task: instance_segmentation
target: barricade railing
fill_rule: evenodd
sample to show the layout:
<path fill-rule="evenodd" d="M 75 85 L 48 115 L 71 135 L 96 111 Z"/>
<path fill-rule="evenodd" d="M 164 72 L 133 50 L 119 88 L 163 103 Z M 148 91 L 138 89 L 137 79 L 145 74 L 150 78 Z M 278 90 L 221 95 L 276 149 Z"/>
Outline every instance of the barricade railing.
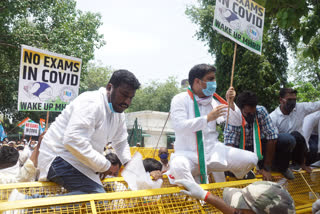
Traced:
<path fill-rule="evenodd" d="M 311 209 L 312 203 L 316 200 L 317 196 L 319 199 L 320 187 L 320 169 L 316 169 L 310 174 L 304 171 L 294 173 L 296 178 L 293 180 L 288 180 L 284 179 L 280 173 L 272 173 L 273 181 L 282 183 L 283 186 L 286 187 L 293 198 L 295 202 L 296 208 L 297 213 L 309 213 Z M 50 182 L 27 182 L 25 183 L 16 183 L 12 184 L 0 185 L 0 207 L 5 206 L 9 196 L 13 189 L 16 189 L 23 194 L 31 196 L 36 195 L 40 195 L 47 198 L 56 198 L 55 196 L 63 194 L 68 192 L 60 186 L 54 183 Z M 108 178 L 103 180 L 103 184 L 107 193 L 123 192 L 120 195 L 124 192 L 130 192 L 132 193 L 136 191 L 128 191 L 127 185 L 122 177 L 117 177 L 113 178 Z M 159 191 L 168 187 L 174 187 L 169 182 L 165 175 L 163 179 L 164 181 L 162 187 Z M 229 181 L 222 183 L 216 183 L 216 185 L 235 185 L 237 181 Z M 244 181 L 249 183 L 255 180 L 246 180 Z M 257 175 L 257 179 L 262 178 L 261 175 Z M 31 200 L 39 200 L 37 199 L 28 199 Z M 99 211 L 100 214 L 105 212 Z M 150 190 L 144 190 L 147 192 Z M 146 197 L 150 197 L 147 194 Z M 131 201 L 135 199 L 127 200 Z M 113 202 L 114 204 L 119 202 Z"/>
<path fill-rule="evenodd" d="M 220 213 L 216 208 L 210 205 L 203 203 L 184 194 L 180 193 L 181 187 L 172 187 L 168 188 L 145 190 L 120 192 L 66 196 L 22 200 L 18 201 L 4 202 L 0 203 L 0 212 L 10 211 L 6 213 L 16 212 L 32 214 L 35 213 L 114 213 L 121 213 Z M 210 191 L 214 194 L 222 197 L 223 189 L 226 187 L 242 188 L 258 180 L 259 179 L 254 179 L 250 180 L 246 180 L 200 185 L 206 190 Z"/>

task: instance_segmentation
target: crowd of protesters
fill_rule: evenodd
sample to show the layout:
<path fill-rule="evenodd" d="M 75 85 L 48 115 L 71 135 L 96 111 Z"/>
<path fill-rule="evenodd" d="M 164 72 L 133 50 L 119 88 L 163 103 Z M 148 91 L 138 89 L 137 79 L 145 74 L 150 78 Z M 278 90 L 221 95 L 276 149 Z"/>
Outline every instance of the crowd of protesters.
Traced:
<path fill-rule="evenodd" d="M 193 67 L 189 74 L 189 87 L 187 92 L 183 92 L 174 97 L 171 104 L 171 118 L 176 135 L 175 150 L 169 161 L 169 154 L 167 148 L 160 148 L 158 154 L 160 161 L 153 159 L 145 159 L 143 163 L 146 171 L 155 179 L 160 179 L 164 172 L 176 179 L 178 184 L 197 189 L 201 196 L 188 192 L 192 196 L 202 200 L 207 198 L 206 193 L 200 190 L 195 183 L 205 183 L 209 180 L 208 176 L 211 172 L 216 181 L 224 181 L 225 172 L 229 171 L 239 179 L 246 178 L 253 168 L 257 167 L 265 180 L 271 180 L 271 171 L 279 171 L 288 179 L 295 179 L 292 170 L 303 169 L 311 173 L 310 165 L 319 160 L 318 130 L 320 105 L 320 101 L 312 103 L 296 103 L 297 90 L 289 88 L 280 89 L 279 99 L 280 105 L 270 115 L 263 106 L 259 106 L 258 98 L 253 92 L 247 91 L 239 94 L 237 100 L 234 88 L 229 88 L 226 95 L 226 101 L 215 93 L 217 86 L 215 76 L 215 67 L 202 64 Z M 48 130 L 40 135 L 38 140 L 2 141 L 0 151 L 0 183 L 8 183 L 30 181 L 52 181 L 62 186 L 72 194 L 104 193 L 105 190 L 100 180 L 104 178 L 118 176 L 120 167 L 127 164 L 131 158 L 124 112 L 130 105 L 140 84 L 135 75 L 126 70 L 119 70 L 114 72 L 107 85 L 96 91 L 86 92 L 80 95 L 67 106 L 51 125 Z M 225 124 L 228 105 L 231 107 L 229 120 L 224 132 L 224 143 L 219 142 L 216 128 L 217 124 Z M 315 115 L 304 121 L 311 113 Z M 267 183 L 272 188 L 276 188 L 273 184 Z"/>

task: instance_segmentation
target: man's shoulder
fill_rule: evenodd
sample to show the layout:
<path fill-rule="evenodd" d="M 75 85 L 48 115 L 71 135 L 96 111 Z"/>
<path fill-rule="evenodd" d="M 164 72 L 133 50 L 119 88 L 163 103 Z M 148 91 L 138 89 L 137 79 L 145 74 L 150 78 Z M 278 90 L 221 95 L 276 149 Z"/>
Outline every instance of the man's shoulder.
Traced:
<path fill-rule="evenodd" d="M 173 97 L 172 101 L 173 101 L 180 100 L 178 101 L 182 100 L 187 99 L 189 96 L 187 92 L 182 92 L 178 94 Z"/>

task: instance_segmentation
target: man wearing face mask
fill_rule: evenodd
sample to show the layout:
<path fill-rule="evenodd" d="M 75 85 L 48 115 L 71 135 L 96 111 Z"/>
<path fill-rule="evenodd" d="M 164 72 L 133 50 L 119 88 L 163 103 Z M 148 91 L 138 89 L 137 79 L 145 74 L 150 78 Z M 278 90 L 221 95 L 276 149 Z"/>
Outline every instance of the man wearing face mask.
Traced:
<path fill-rule="evenodd" d="M 281 172 L 287 179 L 293 179 L 294 177 L 293 173 L 288 169 L 290 158 L 290 153 L 294 147 L 290 143 L 290 141 L 286 141 L 282 134 L 278 135 L 278 131 L 274 126 L 268 113 L 265 107 L 258 105 L 258 98 L 253 92 L 245 91 L 240 94 L 237 99 L 237 104 L 241 111 L 243 117 L 241 126 L 235 126 L 229 125 L 225 131 L 225 144 L 250 151 L 252 151 L 256 153 L 259 160 L 258 165 L 264 180 L 271 180 L 271 169 L 276 167 L 277 171 Z"/>
<path fill-rule="evenodd" d="M 307 115 L 320 110 L 320 101 L 314 102 L 310 102 L 296 103 L 296 99 L 297 91 L 290 88 L 281 88 L 280 91 L 280 106 L 275 109 L 270 115 L 271 118 L 274 125 L 278 130 L 279 134 L 285 134 L 287 141 L 290 141 L 294 148 L 292 152 L 292 161 L 294 165 L 296 165 L 309 172 L 311 172 L 311 168 L 305 165 L 305 156 L 307 152 L 307 147 L 305 139 L 302 134 L 302 129 L 304 118 Z"/>
<path fill-rule="evenodd" d="M 168 172 L 167 171 L 169 170 L 168 155 L 169 157 L 168 149 L 164 147 L 160 147 L 158 153 L 159 159 L 160 157 L 160 162 L 162 165 L 162 171 L 161 169 L 162 173 Z"/>
<path fill-rule="evenodd" d="M 193 182 L 207 183 L 208 179 L 207 175 L 211 173 L 221 174 L 225 171 L 230 171 L 234 173 L 237 178 L 242 178 L 257 164 L 257 156 L 251 152 L 231 147 L 226 146 L 217 139 L 219 134 L 216 128 L 217 124 L 224 122 L 226 120 L 227 102 L 215 93 L 217 85 L 215 75 L 216 69 L 212 66 L 204 64 L 193 66 L 189 73 L 189 82 L 190 86 L 187 91 L 177 95 L 172 99 L 171 106 L 171 121 L 175 132 L 176 140 L 174 144 L 175 152 L 171 154 L 170 163 L 170 169 L 168 173 L 169 178 L 173 179 L 186 179 Z M 229 88 L 227 95 L 227 99 L 231 106 L 229 119 L 229 123 L 235 125 L 240 125 L 241 112 L 233 103 L 235 92 L 233 88 Z"/>
<path fill-rule="evenodd" d="M 73 194 L 104 193 L 105 191 L 100 180 L 109 175 L 115 174 L 118 170 L 119 166 L 113 164 L 103 155 L 104 149 L 108 142 L 112 142 L 112 147 L 122 164 L 126 164 L 131 158 L 130 149 L 127 140 L 127 130 L 123 111 L 129 107 L 137 89 L 140 85 L 134 74 L 126 70 L 118 70 L 113 73 L 106 87 L 102 87 L 96 91 L 85 92 L 80 95 L 67 106 L 51 125 L 46 134 L 41 145 L 39 158 L 40 180 L 47 180 L 52 181 L 61 185 Z"/>

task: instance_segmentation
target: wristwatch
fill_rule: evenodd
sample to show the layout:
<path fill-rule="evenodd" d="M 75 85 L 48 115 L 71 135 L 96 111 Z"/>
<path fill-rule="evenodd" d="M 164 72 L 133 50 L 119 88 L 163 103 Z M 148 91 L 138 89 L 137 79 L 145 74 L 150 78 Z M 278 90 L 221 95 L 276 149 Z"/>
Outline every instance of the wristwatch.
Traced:
<path fill-rule="evenodd" d="M 263 169 L 268 172 L 272 171 L 271 170 L 271 167 L 269 166 L 263 166 Z"/>

